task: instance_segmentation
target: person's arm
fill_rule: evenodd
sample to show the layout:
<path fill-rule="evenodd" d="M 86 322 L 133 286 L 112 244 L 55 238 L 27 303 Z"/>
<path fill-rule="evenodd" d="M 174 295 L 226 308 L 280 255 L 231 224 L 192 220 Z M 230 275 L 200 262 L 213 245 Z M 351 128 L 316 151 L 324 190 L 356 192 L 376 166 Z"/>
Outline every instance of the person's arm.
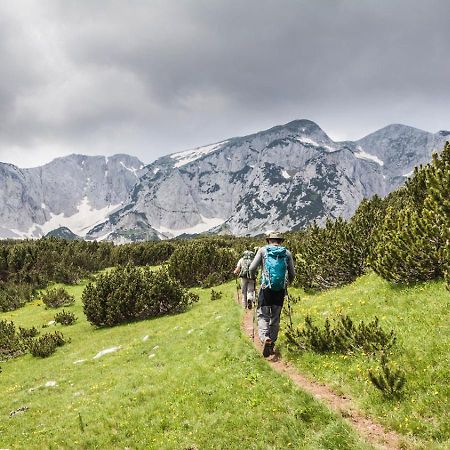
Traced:
<path fill-rule="evenodd" d="M 286 253 L 287 257 L 287 265 L 288 277 L 289 283 L 292 283 L 294 279 L 296 274 L 295 272 L 295 268 L 293 258 L 291 253 L 288 249 Z"/>
<path fill-rule="evenodd" d="M 236 275 L 238 275 L 240 273 L 242 264 L 242 257 L 238 262 L 236 267 L 233 273 Z"/>
<path fill-rule="evenodd" d="M 252 278 L 256 278 L 257 272 L 259 266 L 262 265 L 263 256 L 263 252 L 264 248 L 263 247 L 258 250 L 258 251 L 253 260 L 249 268 L 249 273 Z"/>

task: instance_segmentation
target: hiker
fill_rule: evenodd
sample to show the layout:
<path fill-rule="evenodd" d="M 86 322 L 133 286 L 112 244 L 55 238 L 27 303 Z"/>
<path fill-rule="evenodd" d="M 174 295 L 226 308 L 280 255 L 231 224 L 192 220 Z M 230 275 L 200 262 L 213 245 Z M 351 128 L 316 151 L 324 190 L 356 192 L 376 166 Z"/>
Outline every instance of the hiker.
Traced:
<path fill-rule="evenodd" d="M 255 276 L 259 266 L 262 266 L 261 281 L 261 287 L 259 293 L 257 314 L 258 320 L 258 331 L 259 337 L 263 346 L 263 356 L 267 357 L 274 354 L 274 346 L 278 336 L 280 323 L 280 319 L 284 298 L 287 292 L 287 284 L 292 282 L 295 277 L 295 269 L 292 255 L 285 247 L 281 245 L 284 239 L 280 233 L 269 233 L 266 238 L 267 245 L 260 248 L 250 266 L 249 271 L 251 276 Z"/>
<path fill-rule="evenodd" d="M 255 296 L 255 292 L 256 276 L 251 276 L 249 270 L 250 265 L 253 261 L 254 253 L 251 251 L 247 250 L 243 252 L 242 258 L 240 258 L 234 271 L 234 274 L 239 276 L 241 278 L 242 306 L 251 310 Z"/>

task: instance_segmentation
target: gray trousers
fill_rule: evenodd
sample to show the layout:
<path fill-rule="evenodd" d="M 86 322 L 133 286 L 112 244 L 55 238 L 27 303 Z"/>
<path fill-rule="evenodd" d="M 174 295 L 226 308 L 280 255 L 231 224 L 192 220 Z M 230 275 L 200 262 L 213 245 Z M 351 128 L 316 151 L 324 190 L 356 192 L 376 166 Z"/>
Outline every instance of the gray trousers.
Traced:
<path fill-rule="evenodd" d="M 263 344 L 266 338 L 270 338 L 274 343 L 277 339 L 280 326 L 280 319 L 282 308 L 283 306 L 273 305 L 271 306 L 262 306 L 258 307 L 257 311 L 258 325 L 258 331 L 260 340 Z"/>
<path fill-rule="evenodd" d="M 246 278 L 241 278 L 242 303 L 243 307 L 247 309 L 247 300 L 249 301 L 253 301 L 255 297 L 255 280 Z"/>

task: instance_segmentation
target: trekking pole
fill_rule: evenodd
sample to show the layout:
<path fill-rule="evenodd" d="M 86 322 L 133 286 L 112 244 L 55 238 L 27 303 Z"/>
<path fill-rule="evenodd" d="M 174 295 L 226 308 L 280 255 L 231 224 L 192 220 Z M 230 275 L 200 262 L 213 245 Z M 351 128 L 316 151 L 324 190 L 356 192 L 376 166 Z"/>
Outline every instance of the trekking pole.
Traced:
<path fill-rule="evenodd" d="M 291 299 L 288 290 L 286 286 L 287 305 L 288 323 L 288 328 L 292 330 L 293 326 L 292 317 L 292 312 Z"/>
<path fill-rule="evenodd" d="M 257 322 L 256 317 L 257 319 L 257 304 L 258 306 L 257 297 L 258 299 L 256 288 L 256 282 L 255 280 L 254 291 L 253 310 L 253 320 L 252 333 L 252 337 L 253 343 L 255 340 L 255 329 Z"/>
<path fill-rule="evenodd" d="M 238 278 L 235 279 L 236 283 L 236 287 L 238 303 L 241 304 L 240 297 L 240 287 L 238 282 Z"/>

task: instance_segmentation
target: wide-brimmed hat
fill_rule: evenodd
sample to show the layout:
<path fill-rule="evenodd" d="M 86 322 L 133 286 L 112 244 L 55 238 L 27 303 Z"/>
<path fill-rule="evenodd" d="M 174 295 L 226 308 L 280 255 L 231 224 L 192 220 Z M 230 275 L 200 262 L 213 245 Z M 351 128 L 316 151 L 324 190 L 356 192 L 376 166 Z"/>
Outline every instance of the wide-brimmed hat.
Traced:
<path fill-rule="evenodd" d="M 281 233 L 275 232 L 271 232 L 266 235 L 266 240 L 273 239 L 275 239 L 283 241 L 284 239 L 283 235 Z"/>

